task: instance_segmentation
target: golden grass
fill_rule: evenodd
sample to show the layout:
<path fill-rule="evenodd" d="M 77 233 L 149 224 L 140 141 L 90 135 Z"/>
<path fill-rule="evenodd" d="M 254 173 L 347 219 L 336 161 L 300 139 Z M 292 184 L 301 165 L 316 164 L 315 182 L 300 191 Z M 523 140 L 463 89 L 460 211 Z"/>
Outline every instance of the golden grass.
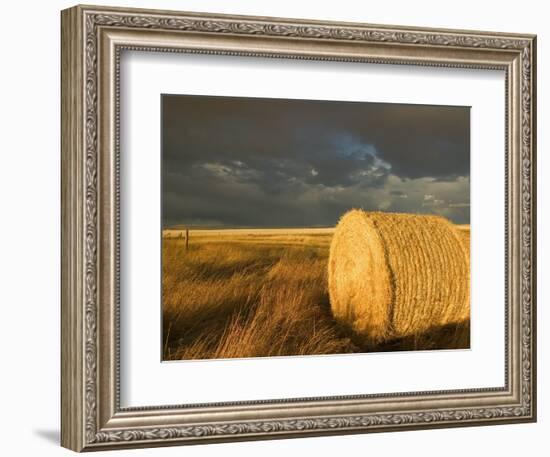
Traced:
<path fill-rule="evenodd" d="M 469 299 L 469 235 L 462 234 L 447 220 L 438 216 L 370 212 L 351 210 L 342 217 L 336 229 L 330 250 L 329 269 L 329 282 L 330 300 L 335 318 L 363 338 L 367 346 L 372 347 L 396 338 L 404 338 L 429 333 L 431 329 L 457 325 L 469 321 L 470 304 Z"/>
<path fill-rule="evenodd" d="M 165 238 L 163 242 L 163 298 L 164 360 L 248 357 L 342 353 L 357 351 L 349 337 L 341 332 L 331 317 L 326 288 L 326 262 L 331 235 L 330 231 L 320 237 L 312 234 L 310 241 L 279 233 L 276 240 L 272 235 L 267 243 L 236 241 L 233 233 L 190 237 L 190 249 L 185 251 L 185 239 Z"/>
<path fill-rule="evenodd" d="M 185 249 L 185 232 L 174 230 L 163 232 L 163 360 L 176 360 L 326 354 L 349 353 L 353 352 L 469 347 L 469 333 L 458 327 L 434 327 L 425 334 L 417 334 L 401 339 L 386 340 L 376 347 L 366 346 L 362 338 L 334 319 L 329 301 L 327 281 L 327 264 L 334 229 L 314 228 L 310 229 L 206 230 L 191 230 L 189 250 Z"/>

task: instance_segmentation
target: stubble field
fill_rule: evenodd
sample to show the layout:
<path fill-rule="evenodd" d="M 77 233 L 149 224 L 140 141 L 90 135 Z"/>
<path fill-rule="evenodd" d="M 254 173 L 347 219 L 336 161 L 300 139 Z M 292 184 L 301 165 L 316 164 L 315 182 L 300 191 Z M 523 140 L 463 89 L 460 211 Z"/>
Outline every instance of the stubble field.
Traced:
<path fill-rule="evenodd" d="M 332 316 L 327 285 L 327 267 L 330 245 L 334 228 L 312 228 L 308 229 L 255 229 L 191 230 L 187 249 L 184 231 L 168 230 L 163 233 L 163 360 L 178 360 L 351 353 L 370 351 L 416 350 L 463 348 L 469 347 L 469 321 L 434 329 L 427 333 L 410 334 L 373 347 L 368 346 L 351 331 L 337 322 Z M 463 238 L 469 240 L 469 226 L 459 226 Z"/>

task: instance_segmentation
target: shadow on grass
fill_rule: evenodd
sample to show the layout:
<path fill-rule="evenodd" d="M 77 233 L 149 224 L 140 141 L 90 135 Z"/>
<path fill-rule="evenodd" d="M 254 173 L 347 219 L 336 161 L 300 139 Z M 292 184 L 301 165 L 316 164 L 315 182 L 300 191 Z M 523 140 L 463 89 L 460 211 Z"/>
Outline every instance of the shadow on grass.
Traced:
<path fill-rule="evenodd" d="M 416 351 L 435 350 L 466 349 L 470 349 L 470 320 L 462 322 L 429 327 L 426 331 L 405 336 L 392 338 L 381 343 L 375 344 L 371 342 L 366 342 L 365 338 L 355 333 L 350 327 L 340 323 L 336 323 L 337 328 L 340 335 L 349 337 L 356 349 L 352 352 L 361 353 L 392 352 L 399 351 Z"/>
<path fill-rule="evenodd" d="M 460 349 L 470 349 L 470 321 L 464 321 L 462 322 L 449 324 L 441 326 L 434 326 L 425 331 L 420 333 L 392 339 L 379 345 L 375 348 L 371 348 L 369 352 L 413 351 L 418 350 L 437 350 Z"/>

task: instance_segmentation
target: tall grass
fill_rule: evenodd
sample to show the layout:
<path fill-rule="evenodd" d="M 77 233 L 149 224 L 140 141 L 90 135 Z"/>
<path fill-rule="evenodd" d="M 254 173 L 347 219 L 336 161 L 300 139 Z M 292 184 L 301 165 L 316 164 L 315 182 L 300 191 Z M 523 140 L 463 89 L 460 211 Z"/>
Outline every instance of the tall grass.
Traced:
<path fill-rule="evenodd" d="M 262 244 L 228 243 L 218 240 L 195 243 L 186 252 L 183 240 L 165 239 L 163 245 L 163 304 L 164 358 L 168 360 L 322 354 L 353 352 L 357 349 L 348 336 L 343 334 L 331 317 L 326 284 L 326 267 L 328 247 L 289 245 L 287 239 L 285 243 Z"/>

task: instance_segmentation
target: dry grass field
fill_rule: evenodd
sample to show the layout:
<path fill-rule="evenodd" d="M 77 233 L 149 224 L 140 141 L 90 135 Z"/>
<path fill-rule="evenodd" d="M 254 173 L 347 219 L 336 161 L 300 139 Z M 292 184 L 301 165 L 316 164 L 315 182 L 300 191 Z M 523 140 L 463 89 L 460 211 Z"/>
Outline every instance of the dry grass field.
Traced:
<path fill-rule="evenodd" d="M 191 230 L 187 250 L 184 230 L 166 230 L 163 234 L 163 360 L 176 360 L 350 353 L 354 352 L 462 348 L 469 348 L 469 320 L 431 327 L 420 332 L 404 335 L 379 342 L 375 346 L 335 319 L 331 310 L 327 279 L 327 266 L 334 229 L 313 228 L 309 229 L 261 229 Z M 469 240 L 469 226 L 460 226 L 460 233 Z"/>

